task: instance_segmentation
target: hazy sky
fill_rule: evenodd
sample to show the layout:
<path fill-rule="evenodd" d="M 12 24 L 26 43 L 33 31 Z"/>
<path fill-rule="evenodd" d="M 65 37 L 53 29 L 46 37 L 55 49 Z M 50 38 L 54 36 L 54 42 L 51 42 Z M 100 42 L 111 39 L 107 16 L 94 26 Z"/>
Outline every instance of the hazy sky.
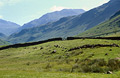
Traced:
<path fill-rule="evenodd" d="M 40 17 L 44 14 L 50 12 L 63 9 L 65 8 L 80 9 L 88 10 L 101 5 L 109 1 L 110 0 L 0 0 L 0 19 L 2 19 L 14 22 L 18 24 L 23 25 L 23 24 L 28 22 L 34 19 L 36 19 Z"/>

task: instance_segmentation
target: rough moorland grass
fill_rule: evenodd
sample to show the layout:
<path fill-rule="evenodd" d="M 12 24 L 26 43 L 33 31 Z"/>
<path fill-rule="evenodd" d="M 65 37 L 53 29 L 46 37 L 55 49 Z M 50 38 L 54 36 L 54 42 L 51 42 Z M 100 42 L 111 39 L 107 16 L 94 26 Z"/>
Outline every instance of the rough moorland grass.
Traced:
<path fill-rule="evenodd" d="M 120 37 L 120 32 L 116 32 L 118 33 L 113 33 L 106 36 L 108 37 Z"/>
<path fill-rule="evenodd" d="M 8 71 L 3 70 L 5 71 L 0 71 L 0 78 L 119 78 L 120 76 L 120 72 L 119 72 L 112 74 L 105 74 L 101 73 L 103 74 L 99 73 L 101 74 L 97 73 L 70 73 L 56 72 L 58 73 L 54 72 L 42 72 L 28 71 L 10 71 L 6 70 Z"/>
<path fill-rule="evenodd" d="M 116 71 L 120 71 L 119 70 L 115 70 L 114 72 L 118 72 L 110 75 L 104 74 L 102 74 L 107 72 L 107 71 L 97 74 L 92 74 L 94 73 L 89 74 L 91 71 L 86 74 L 82 73 L 83 70 L 82 68 L 82 71 L 78 71 L 77 69 L 72 70 L 73 67 L 77 64 L 79 65 L 78 69 L 80 69 L 82 65 L 83 64 L 84 64 L 86 59 L 94 61 L 96 59 L 104 59 L 106 62 L 110 60 L 111 59 L 120 59 L 120 47 L 100 47 L 94 48 L 80 49 L 72 51 L 67 51 L 71 48 L 72 48 L 85 45 L 88 44 L 114 44 L 120 45 L 120 41 L 116 40 L 111 40 L 87 39 L 78 39 L 80 40 L 59 41 L 55 41 L 33 46 L 17 48 L 12 48 L 0 51 L 0 78 L 40 78 L 83 78 L 119 78 L 119 72 Z M 56 47 L 57 44 L 60 47 Z M 55 73 L 50 73 L 50 71 L 53 72 Z M 98 63 L 92 64 L 94 64 L 93 66 Z M 102 68 L 104 67 L 103 65 Z M 107 56 L 106 54 L 107 52 Z M 86 63 L 88 63 L 87 61 Z M 107 67 L 106 65 L 105 67 Z M 56 52 L 53 52 L 54 51 Z M 79 63 L 80 62 L 82 63 Z M 71 72 L 73 73 L 70 73 Z M 102 76 L 99 76 L 100 75 Z"/>

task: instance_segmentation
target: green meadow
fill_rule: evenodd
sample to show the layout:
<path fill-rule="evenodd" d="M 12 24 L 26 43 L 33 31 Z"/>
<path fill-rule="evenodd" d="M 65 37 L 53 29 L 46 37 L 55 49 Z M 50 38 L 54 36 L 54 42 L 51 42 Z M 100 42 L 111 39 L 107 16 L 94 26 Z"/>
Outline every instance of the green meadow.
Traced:
<path fill-rule="evenodd" d="M 49 42 L 37 45 L 31 46 L 22 47 L 5 49 L 6 50 L 0 50 L 0 78 L 119 78 L 120 76 L 120 47 L 112 46 L 113 47 L 108 46 L 104 47 L 100 46 L 91 48 L 87 48 L 87 47 L 74 50 L 70 51 L 68 51 L 72 48 L 78 47 L 86 45 L 94 45 L 98 44 L 107 45 L 115 44 L 119 46 L 120 46 L 120 42 L 119 40 L 115 40 L 87 39 L 75 39 L 77 40 L 73 40 L 55 41 Z M 112 72 L 112 74 L 107 74 L 108 70 Z"/>

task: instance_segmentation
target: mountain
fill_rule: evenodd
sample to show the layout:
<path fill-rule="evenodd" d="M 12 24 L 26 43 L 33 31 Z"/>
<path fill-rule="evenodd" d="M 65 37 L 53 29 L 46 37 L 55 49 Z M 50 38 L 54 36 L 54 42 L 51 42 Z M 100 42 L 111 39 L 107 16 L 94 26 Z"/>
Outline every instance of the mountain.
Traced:
<path fill-rule="evenodd" d="M 16 28 L 17 30 L 20 26 L 18 24 L 11 22 L 0 19 L 0 33 L 2 33 L 6 35 L 9 35 L 16 31 Z"/>
<path fill-rule="evenodd" d="M 11 44 L 6 41 L 0 39 L 0 45 L 6 45 Z"/>
<path fill-rule="evenodd" d="M 63 17 L 71 16 L 81 14 L 85 12 L 83 9 L 64 9 L 60 11 L 56 11 L 54 12 L 48 13 L 44 15 L 38 19 L 36 19 L 30 22 L 23 25 L 19 30 L 20 30 L 28 28 L 33 27 L 40 25 L 46 24 L 47 23 L 56 21 Z"/>
<path fill-rule="evenodd" d="M 5 38 L 7 38 L 5 37 L 7 36 L 2 33 L 0 33 L 0 39 L 3 38 L 1 39 Z"/>
<path fill-rule="evenodd" d="M 116 12 L 113 16 L 111 16 L 110 20 L 111 19 L 119 15 L 120 15 L 120 11 Z"/>
<path fill-rule="evenodd" d="M 27 42 L 40 40 L 56 37 L 62 37 L 73 36 L 83 32 L 103 22 L 107 20 L 118 11 L 120 10 L 120 0 L 110 0 L 109 2 L 98 7 L 90 10 L 82 14 L 76 16 L 64 17 L 57 21 L 52 23 L 44 24 L 46 25 L 41 25 L 37 27 L 32 28 L 23 30 L 21 32 L 13 34 L 9 37 L 9 41 L 14 43 Z"/>
<path fill-rule="evenodd" d="M 120 36 L 120 15 L 120 11 L 119 11 L 113 15 L 110 19 L 103 23 L 88 30 L 76 36 L 85 37 L 89 37 L 93 36 L 91 37 L 99 36 Z M 118 34 L 119 34 L 119 35 L 118 35 Z"/>

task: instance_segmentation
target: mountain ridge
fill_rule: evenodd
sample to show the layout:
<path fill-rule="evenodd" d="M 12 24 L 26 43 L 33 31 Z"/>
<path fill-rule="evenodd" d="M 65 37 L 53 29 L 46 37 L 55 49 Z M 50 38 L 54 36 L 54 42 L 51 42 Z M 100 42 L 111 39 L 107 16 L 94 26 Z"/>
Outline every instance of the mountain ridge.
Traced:
<path fill-rule="evenodd" d="M 9 37 L 9 41 L 13 42 L 16 41 L 15 43 L 18 42 L 16 43 L 23 42 L 27 42 L 41 40 L 57 37 L 64 37 L 73 36 L 83 32 L 103 22 L 107 20 L 119 10 L 120 10 L 120 0 L 117 0 L 113 1 L 109 1 L 109 2 L 102 5 L 96 8 L 94 8 L 82 14 L 76 16 L 68 17 L 61 18 L 61 19 L 55 22 L 47 24 L 32 28 L 25 30 L 23 30 L 24 32 L 21 31 L 21 32 L 14 34 L 13 34 Z M 28 32 L 25 32 L 26 31 Z M 24 39 L 21 39 L 22 38 Z"/>
<path fill-rule="evenodd" d="M 56 11 L 48 13 L 45 14 L 38 19 L 33 20 L 25 24 L 21 27 L 20 26 L 19 31 L 23 29 L 29 28 L 41 25 L 47 24 L 47 23 L 56 21 L 63 17 L 72 16 L 84 13 L 86 11 L 82 9 L 64 9 L 60 11 Z"/>
<path fill-rule="evenodd" d="M 10 35 L 16 31 L 16 29 L 17 29 L 21 26 L 17 24 L 12 22 L 1 19 L 0 20 L 0 33 L 2 33 L 6 35 Z M 6 32 L 6 30 L 7 30 L 7 31 Z"/>

